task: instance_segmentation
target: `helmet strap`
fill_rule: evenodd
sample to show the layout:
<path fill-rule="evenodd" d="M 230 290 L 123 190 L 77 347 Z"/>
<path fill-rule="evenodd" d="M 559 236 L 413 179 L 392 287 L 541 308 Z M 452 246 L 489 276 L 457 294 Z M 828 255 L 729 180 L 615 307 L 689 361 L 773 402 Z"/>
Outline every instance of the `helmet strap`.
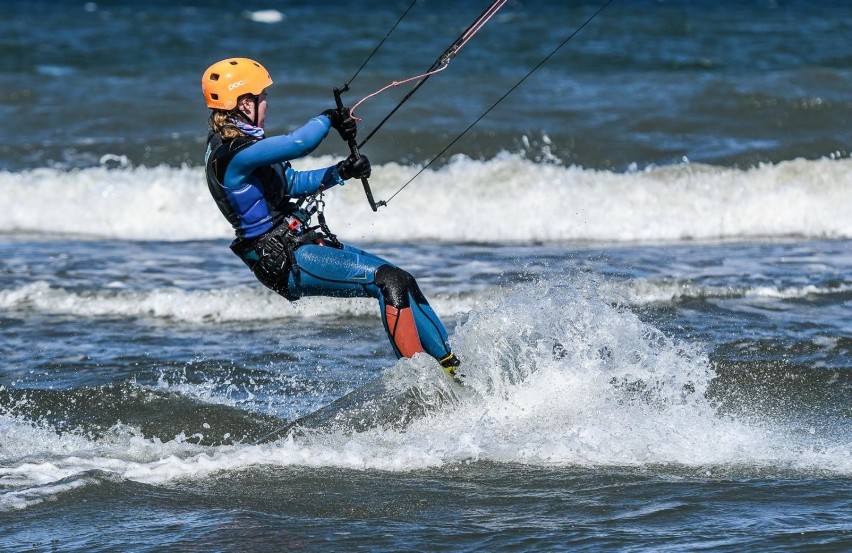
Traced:
<path fill-rule="evenodd" d="M 254 127 L 258 127 L 259 109 L 259 97 L 256 95 L 252 95 L 251 94 L 254 106 L 253 114 L 253 118 L 249 118 L 240 108 L 239 105 L 233 110 L 237 116 L 244 120 L 248 123 Z"/>
<path fill-rule="evenodd" d="M 259 98 L 256 94 L 252 96 L 254 107 L 253 113 L 254 113 L 252 125 L 256 127 L 258 126 L 259 112 Z"/>
<path fill-rule="evenodd" d="M 236 109 L 230 112 L 230 121 L 244 134 L 258 140 L 264 138 L 264 130 L 253 123 L 245 113 L 244 113 Z"/>

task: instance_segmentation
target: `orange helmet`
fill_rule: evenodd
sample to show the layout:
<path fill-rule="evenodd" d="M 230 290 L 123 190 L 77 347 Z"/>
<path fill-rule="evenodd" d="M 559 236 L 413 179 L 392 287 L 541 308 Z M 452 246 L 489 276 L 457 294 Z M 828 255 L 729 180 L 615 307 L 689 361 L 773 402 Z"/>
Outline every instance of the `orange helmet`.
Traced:
<path fill-rule="evenodd" d="M 202 88 L 206 101 L 207 106 L 212 109 L 230 110 L 236 107 L 237 99 L 244 94 L 260 95 L 264 89 L 273 84 L 268 72 L 260 63 L 247 58 L 230 58 L 211 65 L 204 73 L 202 77 Z"/>

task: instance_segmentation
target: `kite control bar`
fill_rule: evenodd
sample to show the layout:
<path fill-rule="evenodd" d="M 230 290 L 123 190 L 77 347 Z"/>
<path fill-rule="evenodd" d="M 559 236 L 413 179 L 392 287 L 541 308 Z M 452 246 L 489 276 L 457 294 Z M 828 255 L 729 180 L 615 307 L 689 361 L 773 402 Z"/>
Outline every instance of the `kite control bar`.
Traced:
<path fill-rule="evenodd" d="M 379 206 L 386 206 L 386 202 L 382 201 L 377 202 L 375 201 L 367 178 L 360 178 L 368 201 L 373 211 L 376 212 Z M 349 90 L 348 84 L 345 84 L 342 89 L 336 87 L 333 91 L 337 108 L 342 112 L 345 110 L 341 96 L 341 93 Z M 352 156 L 357 160 L 361 158 L 358 144 L 354 137 L 347 141 Z"/>

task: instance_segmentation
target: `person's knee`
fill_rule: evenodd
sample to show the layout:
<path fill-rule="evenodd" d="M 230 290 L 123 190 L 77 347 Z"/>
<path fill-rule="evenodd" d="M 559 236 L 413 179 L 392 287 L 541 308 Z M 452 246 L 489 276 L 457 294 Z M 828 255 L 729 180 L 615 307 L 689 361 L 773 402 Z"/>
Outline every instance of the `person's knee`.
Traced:
<path fill-rule="evenodd" d="M 419 301 L 422 295 L 414 277 L 409 273 L 397 267 L 390 265 L 383 265 L 376 270 L 375 280 L 376 284 L 380 289 L 385 298 L 386 303 L 398 308 L 410 307 L 410 298 L 412 297 Z"/>

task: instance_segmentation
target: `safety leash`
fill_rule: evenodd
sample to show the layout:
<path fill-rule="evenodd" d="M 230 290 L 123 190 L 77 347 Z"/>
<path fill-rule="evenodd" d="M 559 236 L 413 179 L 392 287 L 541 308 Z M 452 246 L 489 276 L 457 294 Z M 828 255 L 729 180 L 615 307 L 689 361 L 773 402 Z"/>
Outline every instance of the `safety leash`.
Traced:
<path fill-rule="evenodd" d="M 391 88 L 414 81 L 419 81 L 403 98 L 394 108 L 369 134 L 360 144 L 353 138 L 347 141 L 351 155 L 356 161 L 361 158 L 360 149 L 409 98 L 433 75 L 444 70 L 458 53 L 473 37 L 498 11 L 508 0 L 494 0 L 491 4 L 456 40 L 448 49 L 444 51 L 426 72 L 400 81 L 394 81 L 389 84 L 359 100 L 349 111 L 349 115 L 354 117 L 354 110 L 367 100 L 374 97 Z M 406 10 L 349 81 L 340 88 L 335 88 L 333 92 L 337 108 L 343 112 L 345 108 L 340 94 L 349 90 L 349 85 L 377 51 L 413 6 L 415 0 Z M 387 202 L 382 201 L 376 202 L 374 198 L 367 178 L 362 178 L 361 182 L 370 207 L 375 212 Z"/>
<path fill-rule="evenodd" d="M 375 134 L 408 100 L 431 76 L 444 70 L 459 52 L 486 24 L 508 0 L 495 0 L 436 60 L 423 74 L 392 82 L 380 89 L 364 97 L 355 104 L 350 111 L 351 113 L 364 102 L 391 88 L 417 80 L 419 81 L 360 143 L 358 147 L 363 147 Z"/>
<path fill-rule="evenodd" d="M 416 81 L 418 82 L 359 144 L 353 139 L 348 141 L 351 153 L 356 159 L 360 159 L 360 150 L 430 77 L 446 69 L 450 62 L 459 52 L 486 24 L 508 0 L 494 0 L 489 6 L 456 40 L 451 46 L 441 54 L 427 71 L 421 74 L 398 81 L 394 81 L 357 101 L 349 111 L 350 116 L 364 102 L 394 87 Z M 455 144 L 543 65 L 547 62 L 575 36 L 611 4 L 615 0 L 607 0 L 588 18 L 475 120 L 385 201 L 375 201 L 367 179 L 361 179 L 369 204 L 374 212 L 381 206 L 386 205 Z M 382 45 L 388 37 L 407 14 L 417 0 L 414 0 L 350 80 L 341 88 L 333 90 L 338 109 L 345 109 L 340 94 L 349 90 L 349 85 Z"/>
<path fill-rule="evenodd" d="M 417 0 L 412 0 L 411 4 L 406 9 L 390 29 L 383 39 L 378 44 L 365 60 L 356 72 L 342 88 L 342 90 L 348 90 L 349 86 L 378 51 L 400 23 L 417 2 Z"/>
<path fill-rule="evenodd" d="M 322 193 L 320 193 L 319 197 L 316 201 L 317 209 L 317 219 L 320 227 L 328 241 L 337 249 L 343 249 L 342 245 L 337 238 L 336 234 L 332 233 L 327 223 L 326 218 L 324 213 L 325 203 L 322 197 Z"/>
<path fill-rule="evenodd" d="M 600 14 L 605 8 L 611 4 L 614 0 L 607 0 L 600 8 L 587 19 L 515 84 L 474 121 L 428 162 L 413 176 L 386 200 L 384 202 L 385 206 L 421 174 L 446 152 L 496 107 L 507 97 L 552 57 L 586 26 Z"/>

